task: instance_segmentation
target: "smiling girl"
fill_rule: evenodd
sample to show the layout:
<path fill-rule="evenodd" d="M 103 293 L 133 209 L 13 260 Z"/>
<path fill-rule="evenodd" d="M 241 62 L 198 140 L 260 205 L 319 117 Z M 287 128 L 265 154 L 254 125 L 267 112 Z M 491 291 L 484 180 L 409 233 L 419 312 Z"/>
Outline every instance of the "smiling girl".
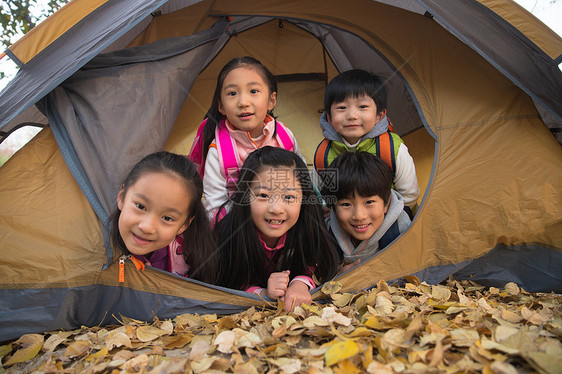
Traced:
<path fill-rule="evenodd" d="M 337 253 L 328 235 L 322 216 L 320 203 L 314 192 L 307 167 L 298 155 L 280 148 L 264 147 L 251 153 L 242 167 L 236 190 L 232 196 L 233 204 L 230 212 L 215 226 L 219 241 L 219 285 L 245 290 L 274 299 L 280 298 L 285 301 L 285 309 L 290 310 L 302 303 L 311 303 L 310 290 L 316 286 L 313 275 L 322 282 L 330 279 L 337 272 L 338 262 Z"/>
<path fill-rule="evenodd" d="M 151 266 L 183 276 L 187 276 L 208 282 L 214 282 L 216 262 L 213 258 L 216 252 L 216 245 L 205 210 L 201 202 L 203 190 L 202 181 L 193 163 L 183 156 L 167 152 L 158 152 L 148 155 L 136 164 L 120 187 L 117 197 L 117 207 L 110 219 L 110 234 L 113 245 L 120 249 L 125 255 L 131 255 Z"/>
<path fill-rule="evenodd" d="M 190 153 L 191 160 L 197 165 L 204 182 L 205 199 L 204 204 L 211 218 L 222 204 L 227 201 L 236 183 L 240 169 L 248 154 L 257 149 L 266 146 L 279 147 L 300 154 L 297 142 L 293 134 L 285 125 L 274 118 L 272 113 L 277 101 L 277 84 L 274 76 L 261 62 L 251 57 L 247 56 L 231 60 L 223 68 L 219 74 L 211 107 L 200 127 Z"/>

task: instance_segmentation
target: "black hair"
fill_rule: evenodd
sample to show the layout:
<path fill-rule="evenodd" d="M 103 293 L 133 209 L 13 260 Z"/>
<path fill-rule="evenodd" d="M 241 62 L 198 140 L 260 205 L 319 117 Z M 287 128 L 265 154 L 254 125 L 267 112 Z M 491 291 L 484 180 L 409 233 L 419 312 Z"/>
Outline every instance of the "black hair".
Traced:
<path fill-rule="evenodd" d="M 332 79 L 326 87 L 324 99 L 324 110 L 331 116 L 330 110 L 333 103 L 341 102 L 348 98 L 355 98 L 366 95 L 373 99 L 377 107 L 378 114 L 387 108 L 387 93 L 385 83 L 381 77 L 367 71 L 360 69 L 353 69 L 342 73 Z"/>
<path fill-rule="evenodd" d="M 183 234 L 184 240 L 184 248 L 183 255 L 186 262 L 190 267 L 189 277 L 211 283 L 215 281 L 216 270 L 216 240 L 211 230 L 206 211 L 201 201 L 203 193 L 203 184 L 194 164 L 184 156 L 168 152 L 160 151 L 146 156 L 134 166 L 122 184 L 123 192 L 123 198 L 131 186 L 144 174 L 153 172 L 168 173 L 181 178 L 184 182 L 190 195 L 189 209 L 187 217 L 188 222 L 192 217 L 191 222 Z M 109 228 L 111 243 L 125 254 L 130 254 L 124 243 L 119 231 L 119 219 L 121 212 L 117 206 L 109 219 Z"/>
<path fill-rule="evenodd" d="M 323 189 L 322 193 L 326 201 L 330 203 L 331 207 L 339 200 L 355 196 L 355 194 L 366 197 L 373 196 L 379 196 L 383 201 L 386 207 L 390 198 L 391 190 L 393 182 L 392 173 L 388 165 L 379 157 L 367 152 L 357 151 L 359 152 L 344 152 L 338 155 L 331 164 L 329 170 L 331 170 L 336 177 L 337 188 Z"/>
<path fill-rule="evenodd" d="M 207 121 L 202 133 L 203 145 L 203 154 L 202 161 L 204 165 L 210 144 L 215 137 L 215 129 L 218 126 L 223 115 L 219 110 L 222 87 L 225 79 L 228 74 L 235 69 L 241 67 L 247 67 L 256 71 L 262 78 L 267 85 L 269 90 L 269 95 L 277 92 L 277 83 L 274 75 L 258 60 L 249 56 L 242 56 L 244 57 L 235 58 L 231 60 L 223 67 L 218 76 L 215 90 L 213 96 L 212 103 L 205 117 Z M 273 117 L 273 111 L 267 112 Z"/>
<path fill-rule="evenodd" d="M 313 189 L 308 169 L 302 159 L 294 153 L 281 148 L 267 146 L 256 150 L 249 155 L 241 169 L 237 187 L 231 198 L 233 202 L 231 211 L 221 220 L 217 222 L 215 230 L 218 238 L 220 254 L 218 284 L 229 288 L 244 289 L 254 285 L 266 287 L 271 268 L 275 272 L 290 270 L 291 277 L 308 273 L 312 265 L 316 279 L 325 282 L 334 276 L 339 265 L 338 254 L 330 238 L 322 215 L 321 204 Z M 288 230 L 285 246 L 277 251 L 272 260 L 268 258 L 259 241 L 257 230 L 252 220 L 250 204 L 251 194 L 250 186 L 255 176 L 267 167 L 286 167 L 292 169 L 300 183 L 302 191 L 302 201 L 298 220 L 292 228 Z"/>

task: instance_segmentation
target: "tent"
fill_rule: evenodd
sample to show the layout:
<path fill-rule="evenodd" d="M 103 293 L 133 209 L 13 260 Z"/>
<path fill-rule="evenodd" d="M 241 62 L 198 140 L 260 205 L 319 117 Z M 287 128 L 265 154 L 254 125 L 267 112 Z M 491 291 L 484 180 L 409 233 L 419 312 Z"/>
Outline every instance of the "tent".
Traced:
<path fill-rule="evenodd" d="M 410 229 L 372 259 L 337 277 L 346 292 L 367 289 L 381 280 L 391 281 L 412 274 L 429 283 L 437 283 L 451 275 L 496 286 L 512 280 L 529 291 L 562 291 L 562 151 L 559 134 L 562 127 L 562 74 L 557 65 L 562 61 L 562 39 L 511 0 L 280 1 L 220 0 L 73 0 L 5 52 L 22 68 L 0 95 L 0 141 L 22 125 L 39 125 L 45 128 L 0 168 L 0 340 L 12 339 L 24 333 L 109 323 L 119 314 L 138 319 L 167 318 L 184 312 L 228 314 L 267 303 L 256 296 L 179 277 L 154 269 L 139 271 L 127 260 L 124 283 L 118 283 L 118 253 L 110 247 L 104 223 L 114 206 L 117 187 L 128 170 L 140 157 L 162 148 L 187 155 L 198 125 L 209 106 L 218 69 L 233 56 L 251 55 L 261 60 L 279 78 L 279 102 L 275 114 L 293 130 L 309 163 L 322 134 L 318 126 L 325 84 L 340 71 L 361 67 L 385 76 L 390 94 L 388 114 L 414 157 L 423 199 Z M 322 297 L 318 288 L 312 298 Z"/>

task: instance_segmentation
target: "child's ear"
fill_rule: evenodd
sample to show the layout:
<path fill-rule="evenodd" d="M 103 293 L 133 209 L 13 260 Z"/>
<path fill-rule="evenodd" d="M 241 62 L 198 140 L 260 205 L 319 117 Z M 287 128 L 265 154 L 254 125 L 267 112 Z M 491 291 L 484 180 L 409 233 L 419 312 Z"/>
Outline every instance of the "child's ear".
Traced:
<path fill-rule="evenodd" d="M 123 209 L 124 191 L 124 185 L 121 185 L 117 196 L 117 205 L 119 210 L 121 210 Z"/>
<path fill-rule="evenodd" d="M 178 235 L 184 234 L 182 233 L 189 227 L 192 222 L 194 218 L 195 217 L 191 217 L 180 229 L 178 233 Z"/>
<path fill-rule="evenodd" d="M 384 110 L 383 110 L 379 112 L 378 113 L 378 118 L 379 116 L 378 120 L 380 121 L 380 119 L 381 119 L 386 115 L 387 111 L 385 108 Z"/>
<path fill-rule="evenodd" d="M 273 110 L 276 104 L 276 92 L 272 92 L 270 96 L 268 106 L 268 111 L 269 111 Z"/>
<path fill-rule="evenodd" d="M 218 108 L 219 112 L 223 115 L 226 115 L 224 109 L 224 108 L 221 101 L 219 99 L 218 104 Z"/>

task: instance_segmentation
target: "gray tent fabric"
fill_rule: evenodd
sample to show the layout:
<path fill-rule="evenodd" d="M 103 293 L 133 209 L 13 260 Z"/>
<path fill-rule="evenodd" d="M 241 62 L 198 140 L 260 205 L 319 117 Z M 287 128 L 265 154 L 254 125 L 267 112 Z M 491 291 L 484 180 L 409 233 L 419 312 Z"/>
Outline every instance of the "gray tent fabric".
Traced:
<path fill-rule="evenodd" d="M 0 310 L 10 310 L 9 300 L 18 300 L 17 313 L 13 312 L 2 313 L 0 320 L 2 328 L 0 332 L 0 341 L 16 339 L 25 333 L 51 331 L 56 329 L 71 330 L 83 325 L 89 326 L 104 325 L 116 322 L 116 318 L 123 316 L 140 320 L 151 321 L 156 314 L 161 318 L 173 318 L 184 313 L 202 314 L 211 313 L 233 314 L 246 310 L 247 306 L 231 305 L 227 297 L 223 302 L 207 302 L 194 299 L 186 295 L 179 297 L 121 287 L 94 284 L 89 286 L 62 288 L 36 288 L 1 290 Z M 244 291 L 215 286 L 185 278 L 186 282 L 202 284 L 211 291 L 219 290 L 229 295 L 242 296 L 249 299 L 258 300 L 258 296 Z M 157 268 L 145 269 L 149 277 L 155 272 L 163 272 Z"/>
<path fill-rule="evenodd" d="M 89 15 L 87 19 L 80 22 L 68 33 L 60 37 L 47 48 L 29 62 L 17 73 L 15 78 L 8 84 L 2 92 L 0 103 L 0 128 L 23 111 L 31 106 L 57 86 L 138 22 L 168 0 L 156 0 L 139 2 L 135 0 L 119 0 L 117 1 L 109 1 Z"/>
<path fill-rule="evenodd" d="M 136 163 L 139 154 L 147 154 L 162 148 L 193 82 L 199 73 L 204 68 L 227 41 L 229 37 L 225 32 L 227 25 L 232 29 L 242 29 L 266 22 L 268 18 L 255 18 L 231 23 L 221 20 L 211 29 L 190 36 L 169 39 L 136 48 L 134 54 L 121 51 L 97 57 L 90 63 L 50 93 L 44 100 L 44 106 L 52 109 L 47 115 L 56 135 L 66 131 L 68 137 L 57 136 L 60 148 L 73 147 L 85 175 L 92 187 L 103 210 L 109 215 L 115 205 L 115 198 L 119 185 L 132 165 Z M 139 106 L 135 104 L 140 102 L 151 104 Z"/>

